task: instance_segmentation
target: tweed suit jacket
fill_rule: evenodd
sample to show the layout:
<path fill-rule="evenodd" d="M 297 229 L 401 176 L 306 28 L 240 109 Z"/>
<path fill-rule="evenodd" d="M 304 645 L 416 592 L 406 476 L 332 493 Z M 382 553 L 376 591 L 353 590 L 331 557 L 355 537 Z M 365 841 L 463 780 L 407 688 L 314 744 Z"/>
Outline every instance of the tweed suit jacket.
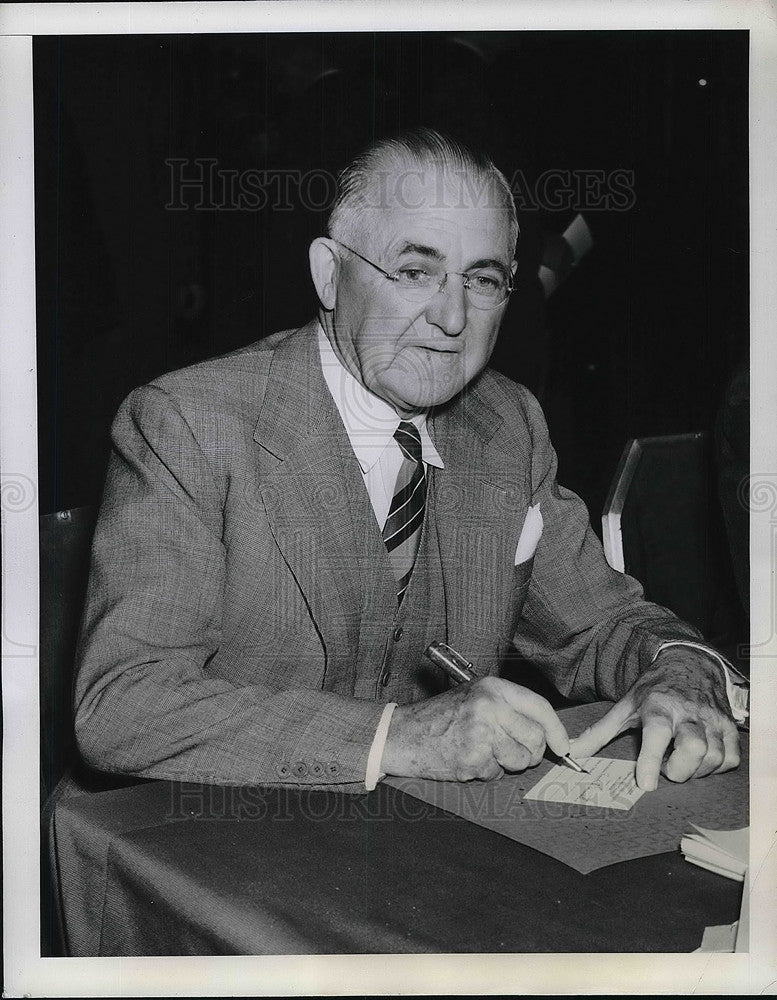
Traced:
<path fill-rule="evenodd" d="M 161 377 L 131 394 L 119 410 L 112 431 L 113 448 L 93 546 L 90 580 L 80 638 L 75 689 L 75 732 L 85 761 L 101 770 L 152 777 L 245 784 L 301 783 L 363 789 L 366 760 L 383 707 L 374 678 L 380 664 L 359 661 L 365 590 L 391 569 L 375 556 L 378 530 L 357 462 L 321 371 L 314 324 L 278 334 L 227 356 Z M 698 633 L 664 609 L 644 601 L 638 583 L 608 567 L 581 500 L 557 484 L 555 457 L 539 405 L 526 389 L 487 369 L 462 394 L 430 415 L 430 432 L 446 467 L 432 478 L 448 640 L 493 675 L 511 644 L 538 666 L 562 693 L 581 700 L 620 697 L 666 639 L 699 639 Z M 514 567 L 515 547 L 529 506 L 539 503 L 545 527 L 533 559 Z M 303 776 L 284 763 L 299 760 L 322 762 Z M 416 649 L 402 669 L 413 672 L 421 655 Z"/>

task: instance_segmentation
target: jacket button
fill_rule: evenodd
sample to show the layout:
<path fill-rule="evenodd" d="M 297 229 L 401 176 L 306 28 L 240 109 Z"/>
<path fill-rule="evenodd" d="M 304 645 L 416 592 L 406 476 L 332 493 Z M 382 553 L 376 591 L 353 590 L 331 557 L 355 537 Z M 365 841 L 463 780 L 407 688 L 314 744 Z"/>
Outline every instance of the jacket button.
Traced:
<path fill-rule="evenodd" d="M 385 670 L 381 676 L 380 681 L 381 685 L 385 687 L 389 682 L 391 678 L 391 670 Z"/>
<path fill-rule="evenodd" d="M 310 767 L 310 773 L 312 776 L 319 777 L 324 774 L 324 768 L 322 763 L 318 761 L 314 761 Z"/>
<path fill-rule="evenodd" d="M 300 761 L 294 764 L 292 771 L 295 777 L 300 778 L 307 776 L 308 772 L 308 768 L 306 764 Z"/>
<path fill-rule="evenodd" d="M 326 773 L 331 776 L 337 776 L 340 772 L 340 765 L 336 762 L 331 762 L 327 763 L 326 768 Z"/>
<path fill-rule="evenodd" d="M 291 769 L 288 763 L 282 763 L 277 766 L 276 771 L 279 777 L 284 778 L 288 778 L 291 773 Z"/>
<path fill-rule="evenodd" d="M 394 629 L 393 635 L 394 641 L 399 641 L 402 637 L 404 631 L 402 626 L 399 626 Z"/>

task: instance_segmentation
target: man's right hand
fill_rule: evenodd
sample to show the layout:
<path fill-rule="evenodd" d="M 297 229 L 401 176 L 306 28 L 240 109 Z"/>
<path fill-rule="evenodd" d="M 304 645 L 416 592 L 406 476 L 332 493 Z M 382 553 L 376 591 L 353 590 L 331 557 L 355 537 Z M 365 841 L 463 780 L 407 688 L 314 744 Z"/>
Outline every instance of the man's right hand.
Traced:
<path fill-rule="evenodd" d="M 562 756 L 569 752 L 569 738 L 563 725 L 547 700 L 532 691 L 504 679 L 489 677 L 475 682 L 460 685 L 425 701 L 398 707 L 394 710 L 380 768 L 385 774 L 458 781 L 498 779 L 505 771 L 520 771 L 537 764 L 542 758 L 546 745 L 555 753 Z"/>

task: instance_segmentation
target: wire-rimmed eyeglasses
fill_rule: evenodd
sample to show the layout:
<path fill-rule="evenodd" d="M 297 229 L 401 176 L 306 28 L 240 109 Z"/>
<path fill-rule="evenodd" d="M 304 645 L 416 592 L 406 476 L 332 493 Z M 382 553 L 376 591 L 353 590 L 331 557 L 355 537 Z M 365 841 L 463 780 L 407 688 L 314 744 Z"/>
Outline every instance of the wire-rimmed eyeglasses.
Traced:
<path fill-rule="evenodd" d="M 443 289 L 449 276 L 453 274 L 463 278 L 463 285 L 469 302 L 478 309 L 493 309 L 503 304 L 513 290 L 512 275 L 495 266 L 480 267 L 466 272 L 449 272 L 429 262 L 406 265 L 392 272 L 386 270 L 348 245 L 336 240 L 338 244 L 378 271 L 387 279 L 392 281 L 400 295 L 408 301 L 425 302 Z"/>

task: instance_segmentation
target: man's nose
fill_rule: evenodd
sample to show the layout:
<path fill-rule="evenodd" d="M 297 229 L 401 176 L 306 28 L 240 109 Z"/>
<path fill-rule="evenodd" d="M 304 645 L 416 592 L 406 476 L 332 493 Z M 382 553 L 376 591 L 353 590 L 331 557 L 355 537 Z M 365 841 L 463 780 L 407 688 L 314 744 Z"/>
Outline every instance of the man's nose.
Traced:
<path fill-rule="evenodd" d="M 467 302 L 463 276 L 456 274 L 446 275 L 440 288 L 428 302 L 425 312 L 425 317 L 428 323 L 438 327 L 446 336 L 455 337 L 460 335 L 466 324 Z"/>

